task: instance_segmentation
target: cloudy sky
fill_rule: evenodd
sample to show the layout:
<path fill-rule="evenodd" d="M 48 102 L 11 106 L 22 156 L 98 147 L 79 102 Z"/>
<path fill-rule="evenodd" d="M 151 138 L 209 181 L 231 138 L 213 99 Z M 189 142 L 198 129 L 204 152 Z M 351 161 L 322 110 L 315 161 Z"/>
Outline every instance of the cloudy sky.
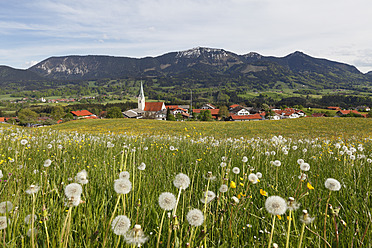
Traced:
<path fill-rule="evenodd" d="M 354 65 L 362 72 L 372 71 L 372 14 L 372 0 L 366 0 L 0 0 L 0 65 L 6 65 L 16 68 L 26 68 L 51 56 L 80 55 L 106 55 L 136 57 L 157 56 L 168 52 L 185 50 L 199 46 L 224 49 L 239 54 L 245 54 L 253 51 L 261 54 L 281 57 L 298 50 L 314 57 L 325 58 Z"/>

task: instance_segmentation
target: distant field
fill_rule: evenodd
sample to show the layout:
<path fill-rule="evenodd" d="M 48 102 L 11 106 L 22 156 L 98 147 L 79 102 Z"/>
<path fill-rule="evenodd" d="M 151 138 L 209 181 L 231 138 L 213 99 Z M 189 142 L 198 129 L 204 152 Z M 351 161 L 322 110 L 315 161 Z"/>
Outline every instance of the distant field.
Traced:
<path fill-rule="evenodd" d="M 330 138 L 345 137 L 345 138 L 354 136 L 363 137 L 372 136 L 372 119 L 356 118 L 301 118 L 299 119 L 272 121 L 229 122 L 171 122 L 151 120 L 115 119 L 89 120 L 84 120 L 72 121 L 50 127 L 51 129 L 95 133 L 109 133 L 107 132 L 150 135 L 167 135 L 182 136 L 186 135 L 193 136 L 212 136 L 218 138 L 230 137 L 235 138 L 270 137 L 274 135 L 282 135 L 286 137 L 326 137 Z"/>

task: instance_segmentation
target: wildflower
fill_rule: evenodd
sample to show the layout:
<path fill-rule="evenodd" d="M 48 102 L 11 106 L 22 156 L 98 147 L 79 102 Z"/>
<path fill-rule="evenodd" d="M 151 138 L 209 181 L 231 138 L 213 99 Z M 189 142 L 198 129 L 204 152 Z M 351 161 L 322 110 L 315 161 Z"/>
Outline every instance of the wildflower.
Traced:
<path fill-rule="evenodd" d="M 248 159 L 245 155 L 242 159 L 242 162 L 245 163 L 249 160 Z"/>
<path fill-rule="evenodd" d="M 309 190 L 313 190 L 314 188 L 308 181 L 307 186 L 307 187 Z"/>
<path fill-rule="evenodd" d="M 140 166 L 137 167 L 138 169 L 142 171 L 145 170 L 146 166 L 146 164 L 142 162 L 140 165 Z"/>
<path fill-rule="evenodd" d="M 187 217 L 186 215 L 187 220 L 191 226 L 195 226 L 195 227 L 199 226 L 203 224 L 204 218 L 202 211 L 201 211 L 198 209 L 193 209 L 188 212 Z"/>
<path fill-rule="evenodd" d="M 68 184 L 65 188 L 65 194 L 67 198 L 69 198 L 73 196 L 80 196 L 82 193 L 82 186 L 80 184 L 76 183 L 70 183 L 72 184 Z"/>
<path fill-rule="evenodd" d="M 129 180 L 130 176 L 130 175 L 128 171 L 122 171 L 121 173 L 120 171 L 119 178 L 120 179 L 125 179 Z"/>
<path fill-rule="evenodd" d="M 255 184 L 259 182 L 259 180 L 256 174 L 251 173 L 250 175 L 249 173 L 248 179 L 251 183 Z"/>
<path fill-rule="evenodd" d="M 226 165 L 226 162 L 221 162 L 220 166 L 223 167 L 227 166 Z"/>
<path fill-rule="evenodd" d="M 236 183 L 233 181 L 230 182 L 230 187 L 232 188 L 236 188 Z"/>
<path fill-rule="evenodd" d="M 112 227 L 113 232 L 117 235 L 125 235 L 129 229 L 130 228 L 131 222 L 127 216 L 123 215 L 118 215 L 120 216 L 115 217 L 115 219 L 113 220 L 111 225 Z"/>
<path fill-rule="evenodd" d="M 201 197 L 200 201 L 203 203 L 207 203 L 207 204 L 211 202 L 216 196 L 214 192 L 212 191 L 206 191 L 208 192 L 204 192 L 204 195 L 202 199 Z"/>
<path fill-rule="evenodd" d="M 128 194 L 131 190 L 132 186 L 131 182 L 127 179 L 118 179 L 114 181 L 114 189 L 116 193 L 121 194 Z"/>
<path fill-rule="evenodd" d="M 289 210 L 294 211 L 295 211 L 299 208 L 300 204 L 301 203 L 296 202 L 294 198 L 293 197 L 289 197 L 288 200 L 287 205 Z"/>
<path fill-rule="evenodd" d="M 174 146 L 170 146 L 169 148 L 172 152 L 173 151 L 175 150 Z"/>
<path fill-rule="evenodd" d="M 238 167 L 234 167 L 232 170 L 233 173 L 235 174 L 239 174 L 240 173 L 240 169 Z"/>
<path fill-rule="evenodd" d="M 45 167 L 49 167 L 51 165 L 52 161 L 50 159 L 46 159 L 48 160 L 45 160 L 43 166 Z"/>
<path fill-rule="evenodd" d="M 297 162 L 300 166 L 302 163 L 304 163 L 304 160 L 302 159 L 298 159 Z"/>
<path fill-rule="evenodd" d="M 176 203 L 176 196 L 175 198 L 174 194 L 167 192 L 163 192 L 165 193 L 160 194 L 158 201 L 161 208 L 165 210 L 171 210 L 175 207 Z"/>
<path fill-rule="evenodd" d="M 226 160 L 227 162 L 227 157 L 223 156 L 222 155 L 221 160 L 225 162 Z"/>
<path fill-rule="evenodd" d="M 124 235 L 124 237 L 127 243 L 136 245 L 139 247 L 146 242 L 148 238 L 144 233 L 140 225 L 136 224 L 133 229 L 128 232 Z"/>
<path fill-rule="evenodd" d="M 30 225 L 31 225 L 32 217 L 32 215 L 30 214 L 28 215 L 24 218 L 24 220 L 25 224 Z M 37 215 L 33 215 L 34 223 L 37 219 Z"/>
<path fill-rule="evenodd" d="M 277 160 L 276 159 L 273 163 L 273 165 L 277 166 L 278 167 L 282 166 L 281 165 L 281 161 Z"/>
<path fill-rule="evenodd" d="M 29 142 L 25 139 L 23 139 L 19 142 L 23 145 L 25 145 Z"/>
<path fill-rule="evenodd" d="M 265 207 L 268 212 L 273 215 L 281 215 L 285 213 L 287 209 L 287 204 L 285 200 L 279 196 L 271 196 L 267 198 L 265 203 Z"/>
<path fill-rule="evenodd" d="M 30 185 L 30 186 L 26 191 L 27 194 L 36 194 L 38 191 L 40 187 L 36 185 Z"/>
<path fill-rule="evenodd" d="M 6 202 L 1 202 L 0 205 L 0 213 L 4 214 L 11 211 L 13 208 L 13 204 L 9 201 L 4 201 Z"/>
<path fill-rule="evenodd" d="M 261 172 L 257 172 L 256 175 L 258 179 L 262 178 L 262 173 Z"/>
<path fill-rule="evenodd" d="M 232 199 L 237 205 L 239 203 L 239 199 L 237 197 L 233 196 L 232 195 Z"/>
<path fill-rule="evenodd" d="M 267 192 L 262 189 L 260 189 L 260 193 L 262 196 L 266 196 L 267 197 L 268 196 Z"/>
<path fill-rule="evenodd" d="M 224 184 L 222 186 L 221 184 L 219 191 L 222 193 L 224 193 L 228 191 L 228 186 Z"/>
<path fill-rule="evenodd" d="M 6 216 L 0 216 L 0 230 L 2 230 L 6 228 L 7 226 L 7 220 Z"/>
<path fill-rule="evenodd" d="M 84 168 L 82 171 L 78 172 L 75 178 L 75 182 L 76 181 L 80 184 L 87 184 L 88 182 L 87 176 L 87 172 Z"/>
<path fill-rule="evenodd" d="M 310 165 L 309 164 L 304 162 L 305 163 L 301 163 L 300 165 L 300 169 L 303 171 L 309 171 L 310 169 Z"/>
<path fill-rule="evenodd" d="M 173 182 L 173 183 L 175 187 L 184 189 L 184 190 L 189 187 L 190 182 L 190 178 L 186 175 L 182 173 L 178 173 L 180 174 L 177 174 Z"/>
<path fill-rule="evenodd" d="M 328 178 L 325 182 L 325 187 L 330 190 L 333 191 L 339 191 L 341 188 L 341 184 L 337 180 L 332 178 Z"/>
<path fill-rule="evenodd" d="M 48 144 L 47 147 L 49 149 L 51 149 L 53 147 L 52 144 Z"/>
<path fill-rule="evenodd" d="M 303 210 L 303 212 L 302 210 L 303 214 L 300 218 L 300 221 L 305 224 L 309 224 L 313 222 L 315 218 L 316 217 L 310 217 L 307 210 Z"/>

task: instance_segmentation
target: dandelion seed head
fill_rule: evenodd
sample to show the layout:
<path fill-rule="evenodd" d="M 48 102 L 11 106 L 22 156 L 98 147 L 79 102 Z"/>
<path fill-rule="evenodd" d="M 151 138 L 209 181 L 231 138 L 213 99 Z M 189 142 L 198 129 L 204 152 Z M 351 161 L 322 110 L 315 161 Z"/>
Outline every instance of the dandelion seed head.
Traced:
<path fill-rule="evenodd" d="M 119 178 L 120 179 L 125 179 L 129 180 L 130 176 L 130 173 L 127 171 L 122 171 L 121 173 L 120 171 Z"/>
<path fill-rule="evenodd" d="M 228 191 L 228 186 L 224 184 L 222 186 L 221 184 L 219 191 L 222 193 L 224 193 Z"/>
<path fill-rule="evenodd" d="M 285 213 L 287 209 L 287 203 L 282 197 L 278 196 L 271 196 L 267 198 L 265 203 L 265 207 L 268 212 L 273 215 L 281 215 Z"/>
<path fill-rule="evenodd" d="M 339 191 L 341 189 L 341 185 L 339 181 L 335 179 L 331 178 L 327 178 L 329 179 L 326 179 L 325 183 L 325 187 L 330 190 L 333 191 Z"/>
<path fill-rule="evenodd" d="M 221 167 L 225 167 L 227 165 L 226 162 L 221 162 L 220 165 Z"/>
<path fill-rule="evenodd" d="M 258 179 L 262 178 L 262 173 L 261 172 L 257 172 L 256 174 L 257 178 L 260 178 Z"/>
<path fill-rule="evenodd" d="M 240 172 L 240 168 L 236 167 L 235 166 L 232 170 L 233 173 L 235 174 L 239 174 Z"/>
<path fill-rule="evenodd" d="M 215 193 L 212 191 L 207 191 L 206 193 L 205 191 L 203 196 L 200 200 L 203 204 L 206 203 L 208 204 L 209 203 L 216 197 Z"/>
<path fill-rule="evenodd" d="M 132 187 L 132 183 L 127 179 L 118 179 L 114 181 L 114 189 L 116 193 L 121 194 L 127 194 L 131 191 Z"/>
<path fill-rule="evenodd" d="M 0 216 L 0 230 L 2 230 L 6 228 L 7 226 L 7 220 L 6 216 Z"/>
<path fill-rule="evenodd" d="M 146 166 L 146 164 L 142 162 L 140 165 L 140 166 L 137 167 L 138 169 L 142 171 L 145 170 Z"/>
<path fill-rule="evenodd" d="M 256 174 L 252 173 L 248 175 L 248 180 L 253 184 L 259 183 L 258 182 L 259 180 Z"/>
<path fill-rule="evenodd" d="M 25 145 L 29 142 L 25 139 L 23 139 L 19 142 L 23 145 Z"/>
<path fill-rule="evenodd" d="M 186 217 L 187 220 L 191 226 L 195 226 L 195 227 L 199 226 L 203 224 L 204 218 L 202 211 L 201 211 L 198 209 L 194 209 L 189 211 Z"/>
<path fill-rule="evenodd" d="M 302 163 L 304 163 L 304 160 L 302 159 L 298 159 L 297 162 L 300 166 Z"/>
<path fill-rule="evenodd" d="M 243 164 L 244 163 L 248 162 L 248 159 L 245 155 L 242 159 Z"/>
<path fill-rule="evenodd" d="M 67 198 L 70 198 L 74 196 L 80 196 L 82 193 L 82 186 L 80 184 L 76 183 L 70 183 L 72 184 L 68 184 L 65 188 L 65 194 Z"/>
<path fill-rule="evenodd" d="M 32 219 L 32 215 L 30 214 L 28 215 L 24 218 L 25 225 L 26 224 L 27 225 L 31 225 Z M 34 223 L 37 219 L 37 215 L 33 215 L 34 219 Z"/>
<path fill-rule="evenodd" d="M 129 218 L 127 216 L 123 215 L 120 215 L 115 217 L 111 224 L 113 232 L 117 235 L 125 235 L 129 229 L 131 224 L 131 222 Z"/>
<path fill-rule="evenodd" d="M 169 192 L 162 192 L 164 193 L 160 194 L 158 201 L 161 208 L 168 211 L 174 209 L 174 208 L 176 204 L 176 199 L 175 195 Z"/>
<path fill-rule="evenodd" d="M 87 184 L 88 182 L 87 176 L 87 172 L 85 169 L 77 173 L 76 178 L 75 176 L 75 181 L 80 184 Z"/>
<path fill-rule="evenodd" d="M 27 194 L 35 194 L 39 191 L 40 187 L 36 185 L 30 185 L 30 186 L 26 191 Z"/>
<path fill-rule="evenodd" d="M 144 233 L 140 225 L 136 224 L 133 229 L 127 232 L 124 236 L 125 239 L 128 244 L 133 244 L 138 246 L 139 247 L 143 244 L 148 240 L 148 238 Z"/>
<path fill-rule="evenodd" d="M 9 201 L 3 201 L 5 202 L 1 202 L 0 205 L 0 213 L 4 214 L 10 212 L 13 208 L 13 204 Z"/>
<path fill-rule="evenodd" d="M 276 159 L 273 163 L 274 166 L 280 167 L 281 165 L 281 161 L 277 160 Z"/>
<path fill-rule="evenodd" d="M 190 179 L 186 174 L 180 173 L 176 175 L 174 180 L 173 183 L 175 187 L 184 189 L 188 188 L 190 183 Z"/>
<path fill-rule="evenodd" d="M 303 210 L 303 212 L 302 210 L 303 214 L 304 215 L 300 216 L 300 221 L 305 224 L 310 224 L 314 221 L 315 217 L 312 217 L 309 215 L 307 210 Z"/>
<path fill-rule="evenodd" d="M 31 228 L 29 229 L 28 230 L 26 234 L 28 237 L 31 237 L 32 233 L 32 229 Z M 34 235 L 37 235 L 38 231 L 35 227 L 34 230 Z"/>
<path fill-rule="evenodd" d="M 310 169 L 310 165 L 309 164 L 304 162 L 305 163 L 301 163 L 300 165 L 300 169 L 303 171 L 309 171 Z"/>
<path fill-rule="evenodd" d="M 288 200 L 287 205 L 289 210 L 294 211 L 295 211 L 300 207 L 300 203 L 299 203 L 296 201 L 295 200 L 293 197 L 289 197 Z"/>
<path fill-rule="evenodd" d="M 231 197 L 233 201 L 237 204 L 239 203 L 239 201 L 238 197 L 234 196 Z"/>
<path fill-rule="evenodd" d="M 80 195 L 76 195 L 74 196 L 70 196 L 72 197 L 68 198 L 68 203 L 67 201 L 66 206 L 70 206 L 70 207 L 74 206 L 78 206 L 81 202 L 81 197 Z"/>

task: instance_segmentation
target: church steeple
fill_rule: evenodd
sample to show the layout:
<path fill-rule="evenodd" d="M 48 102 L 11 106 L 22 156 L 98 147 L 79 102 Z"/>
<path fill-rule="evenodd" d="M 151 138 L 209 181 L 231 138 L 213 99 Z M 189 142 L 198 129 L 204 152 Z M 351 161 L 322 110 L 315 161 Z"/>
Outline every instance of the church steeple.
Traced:
<path fill-rule="evenodd" d="M 138 109 L 143 110 L 145 109 L 145 98 L 143 90 L 143 85 L 141 80 L 140 94 L 139 92 L 138 101 Z"/>

